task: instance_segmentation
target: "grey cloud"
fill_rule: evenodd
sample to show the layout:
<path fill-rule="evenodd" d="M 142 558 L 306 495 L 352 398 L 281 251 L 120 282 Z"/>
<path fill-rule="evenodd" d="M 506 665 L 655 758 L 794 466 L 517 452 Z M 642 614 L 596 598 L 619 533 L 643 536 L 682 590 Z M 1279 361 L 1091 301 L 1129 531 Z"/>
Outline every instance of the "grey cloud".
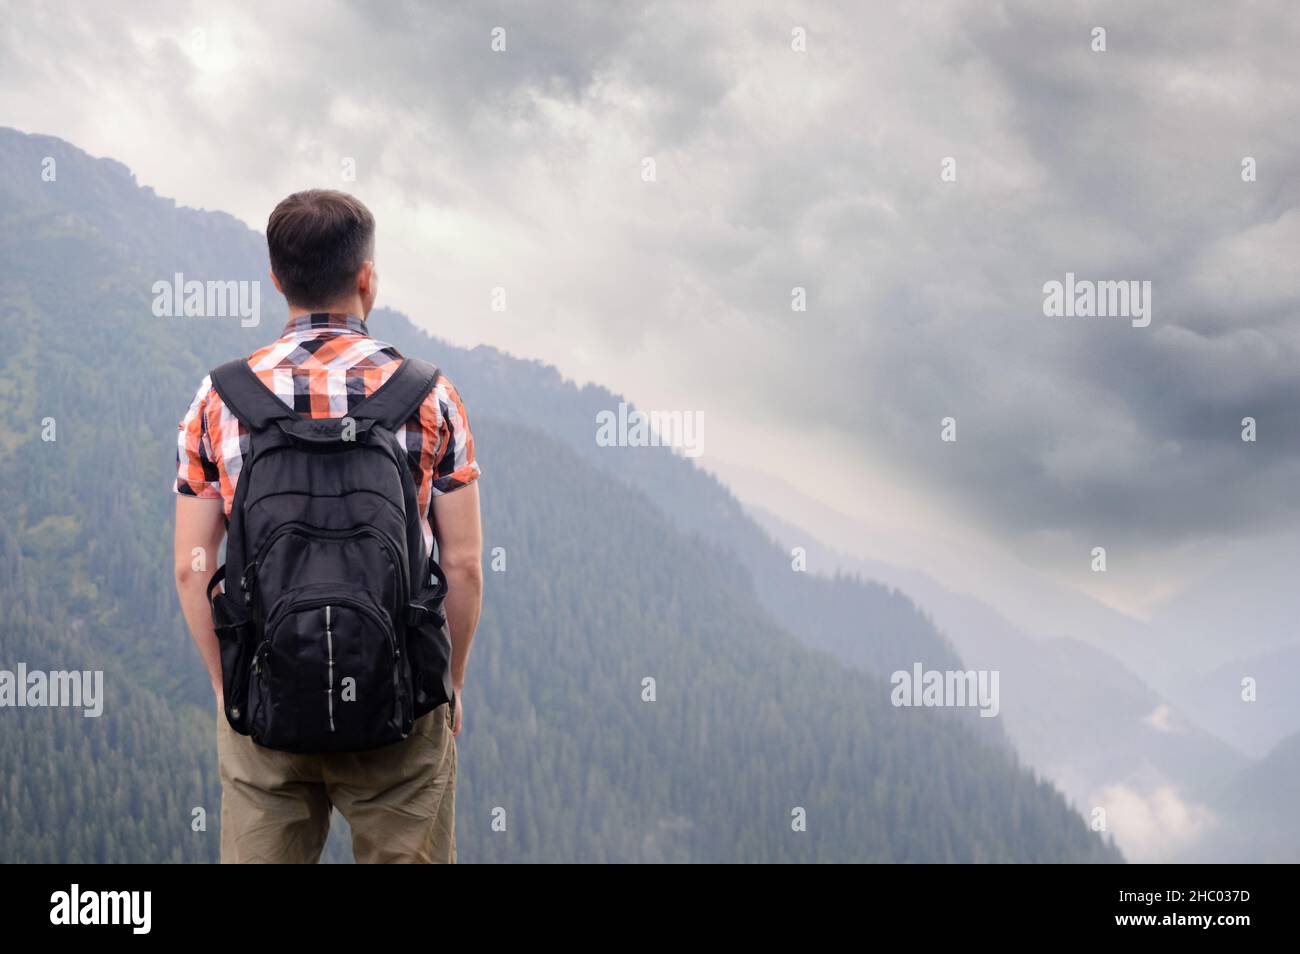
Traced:
<path fill-rule="evenodd" d="M 1240 9 L 1183 3 L 820 5 L 789 15 L 744 4 L 364 4 L 245 7 L 227 24 L 256 55 L 215 109 L 180 47 L 191 28 L 214 18 L 203 5 L 138 7 L 156 36 L 123 58 L 129 24 L 97 7 L 2 34 L 0 78 L 30 96 L 47 84 L 81 88 L 93 109 L 96 83 L 125 90 L 165 83 L 158 148 L 222 151 L 234 181 L 258 183 L 297 160 L 323 167 L 344 149 L 405 197 L 476 218 L 517 249 L 509 264 L 549 322 L 506 326 L 517 351 L 540 354 L 558 338 L 613 368 L 637 353 L 681 400 L 756 419 L 773 439 L 818 425 L 834 436 L 825 466 L 881 470 L 950 504 L 999 539 L 1117 540 L 1151 551 L 1203 536 L 1284 524 L 1297 516 L 1300 283 L 1296 277 L 1300 70 L 1293 55 L 1300 26 L 1281 0 Z M 1150 328 L 1042 316 L 1042 284 L 1069 271 L 1083 278 L 1152 280 L 1156 318 Z M 635 162 L 656 154 L 664 174 L 652 193 L 635 187 Z M 1237 433 L 1242 415 L 1260 419 L 1260 443 L 1243 446 Z M 938 443 L 938 419 L 959 417 L 958 447 Z M 488 52 L 488 30 L 507 27 L 510 54 Z M 789 312 L 791 286 L 808 287 L 811 312 Z M 807 26 L 809 53 L 790 53 L 789 29 Z M 1258 157 L 1260 182 L 1240 182 L 1241 156 Z M 1089 52 L 1091 27 L 1107 27 L 1109 53 Z M 939 160 L 957 157 L 958 182 L 939 182 Z M 769 384 L 776 373 L 793 382 L 791 393 L 773 401 Z"/>

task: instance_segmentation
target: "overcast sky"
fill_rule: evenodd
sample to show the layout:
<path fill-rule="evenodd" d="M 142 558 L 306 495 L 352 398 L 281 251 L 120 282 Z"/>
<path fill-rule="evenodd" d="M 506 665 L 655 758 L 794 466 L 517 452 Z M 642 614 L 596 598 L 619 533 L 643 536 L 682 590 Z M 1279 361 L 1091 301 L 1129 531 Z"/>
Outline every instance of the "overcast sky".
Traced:
<path fill-rule="evenodd" d="M 456 344 L 488 343 L 627 394 L 643 407 L 704 413 L 704 466 L 748 468 L 750 486 L 778 511 L 785 485 L 882 527 L 875 555 L 888 560 L 890 539 L 926 540 L 909 559 L 937 570 L 958 551 L 1024 560 L 1137 613 L 1203 571 L 1208 554 L 1242 550 L 1258 532 L 1295 526 L 1300 457 L 1298 141 L 1300 19 L 1289 1 L 1249 4 L 1250 17 L 1213 3 L 650 4 L 499 5 L 194 4 L 0 4 L 0 124 L 53 135 L 128 164 L 141 182 L 186 205 L 227 210 L 259 229 L 284 194 L 313 185 L 352 190 L 377 212 L 382 301 Z M 1042 286 L 1070 272 L 1082 279 L 1150 281 L 1152 321 L 1045 317 Z M 1090 548 L 1107 546 L 1111 571 L 1089 573 Z M 1240 440 L 1242 417 L 1258 419 L 1258 442 Z M 956 418 L 957 442 L 940 441 L 940 419 Z M 793 287 L 807 288 L 807 312 L 791 311 Z M 505 288 L 507 311 L 490 310 L 494 287 Z M 1257 182 L 1242 181 L 1243 158 L 1257 161 Z M 1106 52 L 1094 52 L 1094 27 L 1105 27 Z M 806 30 L 806 51 L 791 49 L 794 29 Z M 955 158 L 956 181 L 941 178 L 945 157 Z M 343 180 L 343 159 L 355 159 L 356 182 Z M 495 27 L 504 28 L 505 51 L 491 50 Z"/>

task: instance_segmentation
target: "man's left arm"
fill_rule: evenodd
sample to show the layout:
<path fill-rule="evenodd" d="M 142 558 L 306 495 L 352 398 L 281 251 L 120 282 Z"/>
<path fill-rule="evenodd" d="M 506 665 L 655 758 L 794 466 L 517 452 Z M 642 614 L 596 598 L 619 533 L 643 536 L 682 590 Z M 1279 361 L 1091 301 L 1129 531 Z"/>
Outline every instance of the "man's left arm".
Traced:
<path fill-rule="evenodd" d="M 208 403 L 211 392 L 211 378 L 205 375 L 178 429 L 174 547 L 174 571 L 178 596 L 187 625 L 209 675 L 219 708 L 223 706 L 220 655 L 205 588 L 217 563 L 220 546 L 225 535 L 224 507 L 220 486 L 220 468 L 214 455 L 212 437 L 208 432 Z"/>

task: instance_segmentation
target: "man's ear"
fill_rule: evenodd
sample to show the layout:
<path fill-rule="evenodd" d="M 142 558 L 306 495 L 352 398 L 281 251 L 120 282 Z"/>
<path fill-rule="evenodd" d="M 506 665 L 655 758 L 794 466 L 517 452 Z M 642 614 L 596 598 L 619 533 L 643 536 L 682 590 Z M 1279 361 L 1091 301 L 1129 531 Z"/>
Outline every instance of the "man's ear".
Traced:
<path fill-rule="evenodd" d="M 268 269 L 268 273 L 277 291 L 283 295 L 283 289 L 279 280 L 272 269 Z"/>
<path fill-rule="evenodd" d="M 373 297 L 377 289 L 377 282 L 378 278 L 373 261 L 366 260 L 362 265 L 357 275 L 357 290 L 363 300 Z"/>

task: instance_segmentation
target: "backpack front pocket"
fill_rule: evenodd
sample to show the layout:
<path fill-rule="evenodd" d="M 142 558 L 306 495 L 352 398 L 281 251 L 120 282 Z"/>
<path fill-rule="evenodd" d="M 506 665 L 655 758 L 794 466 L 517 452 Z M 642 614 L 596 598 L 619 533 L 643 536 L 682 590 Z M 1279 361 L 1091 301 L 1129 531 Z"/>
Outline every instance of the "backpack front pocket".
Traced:
<path fill-rule="evenodd" d="M 339 595 L 337 586 L 313 585 L 285 593 L 267 619 L 266 638 L 255 655 L 249 705 L 253 740 L 270 747 L 297 752 L 355 751 L 399 741 L 410 732 L 412 717 L 402 674 L 401 652 L 391 619 L 382 608 L 364 599 Z"/>

